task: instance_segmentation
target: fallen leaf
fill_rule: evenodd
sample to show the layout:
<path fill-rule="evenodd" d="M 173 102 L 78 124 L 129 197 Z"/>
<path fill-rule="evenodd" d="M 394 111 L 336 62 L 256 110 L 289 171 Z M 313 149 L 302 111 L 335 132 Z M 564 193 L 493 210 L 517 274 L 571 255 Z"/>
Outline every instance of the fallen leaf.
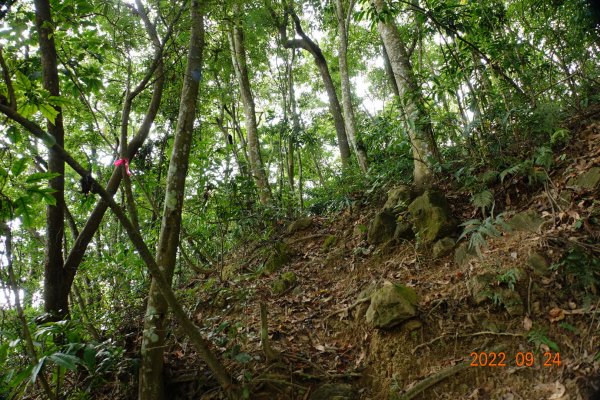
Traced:
<path fill-rule="evenodd" d="M 549 311 L 549 318 L 551 322 L 556 322 L 564 319 L 565 317 L 565 311 L 559 308 L 554 308 Z"/>
<path fill-rule="evenodd" d="M 523 326 L 526 331 L 530 331 L 532 327 L 532 320 L 527 316 L 525 316 L 523 322 Z"/>

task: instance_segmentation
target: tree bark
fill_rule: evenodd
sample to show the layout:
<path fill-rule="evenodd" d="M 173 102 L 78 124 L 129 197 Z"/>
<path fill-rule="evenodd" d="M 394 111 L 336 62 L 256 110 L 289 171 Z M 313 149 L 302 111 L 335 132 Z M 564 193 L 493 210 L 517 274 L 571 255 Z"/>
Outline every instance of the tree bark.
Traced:
<path fill-rule="evenodd" d="M 414 181 L 416 185 L 421 187 L 430 185 L 432 178 L 432 171 L 430 167 L 430 161 L 439 158 L 436 144 L 434 138 L 430 117 L 425 108 L 425 101 L 413 70 L 407 48 L 401 37 L 394 20 L 385 19 L 378 22 L 378 29 L 386 50 L 398 89 L 400 98 L 405 105 L 404 110 L 407 123 L 407 131 L 411 144 L 414 161 Z M 374 0 L 373 4 L 379 14 L 386 8 L 385 0 Z"/>
<path fill-rule="evenodd" d="M 45 311 L 51 315 L 53 319 L 62 319 L 69 314 L 68 297 L 70 286 L 66 284 L 62 247 L 64 232 L 64 212 L 65 207 L 64 196 L 64 161 L 50 148 L 48 156 L 48 172 L 60 174 L 49 181 L 49 187 L 54 190 L 53 196 L 56 200 L 56 204 L 47 206 L 46 229 L 46 249 L 44 283 L 44 303 Z M 57 62 L 57 56 L 53 32 L 53 23 L 50 4 L 48 0 L 35 0 L 35 21 L 39 39 L 43 84 L 44 88 L 53 96 L 60 96 Z M 52 135 L 59 146 L 64 147 L 64 131 L 62 111 L 60 107 L 54 107 L 58 113 L 53 124 L 49 119 L 47 125 L 48 132 Z"/>
<path fill-rule="evenodd" d="M 253 177 L 258 189 L 261 204 L 267 204 L 271 201 L 272 197 L 267 175 L 264 168 L 260 150 L 260 145 L 257 126 L 254 100 L 250 85 L 246 57 L 246 52 L 244 44 L 244 36 L 243 29 L 239 20 L 236 20 L 229 34 L 229 38 L 232 56 L 232 61 L 239 84 L 244 110 L 250 164 Z M 236 9 L 236 14 L 240 12 Z"/>
<path fill-rule="evenodd" d="M 181 226 L 181 219 L 185 188 L 185 181 L 189 164 L 189 156 L 191 147 L 202 63 L 202 55 L 204 44 L 204 28 L 203 17 L 199 0 L 194 0 L 191 7 L 191 17 L 192 25 L 186 71 L 184 77 L 177 123 L 173 147 L 168 169 L 166 189 L 159 241 L 157 247 L 156 262 L 169 286 L 171 285 L 175 264 Z M 152 279 L 145 317 L 142 343 L 139 388 L 139 400 L 164 399 L 163 361 L 168 305 L 161 293 L 155 278 Z"/>
<path fill-rule="evenodd" d="M 385 45 L 382 45 L 382 53 L 384 61 L 384 68 L 389 81 L 393 92 L 396 97 L 400 96 L 398 87 L 395 78 L 390 62 L 389 57 L 385 48 Z"/>
<path fill-rule="evenodd" d="M 356 155 L 359 166 L 362 172 L 367 172 L 368 168 L 368 160 L 365 146 L 361 139 L 357 136 L 356 122 L 352 103 L 351 90 L 347 59 L 348 45 L 348 30 L 354 4 L 354 0 L 350 0 L 348 6 L 347 10 L 344 9 L 343 0 L 336 0 L 335 4 L 336 8 L 336 15 L 338 24 L 339 44 L 339 61 L 342 101 L 345 126 L 348 139 L 353 148 Z"/>
<path fill-rule="evenodd" d="M 300 20 L 291 7 L 285 11 L 283 22 L 280 22 L 273 9 L 270 10 L 274 20 L 277 25 L 284 48 L 298 49 L 303 49 L 309 52 L 313 57 L 322 78 L 328 96 L 330 112 L 334 120 L 341 161 L 344 168 L 349 165 L 351 154 L 343 116 L 333 81 L 330 74 L 327 62 L 319 46 L 306 35 L 301 26 Z M 295 31 L 300 37 L 300 39 L 288 39 L 287 34 L 287 23 L 290 16 L 292 17 Z"/>

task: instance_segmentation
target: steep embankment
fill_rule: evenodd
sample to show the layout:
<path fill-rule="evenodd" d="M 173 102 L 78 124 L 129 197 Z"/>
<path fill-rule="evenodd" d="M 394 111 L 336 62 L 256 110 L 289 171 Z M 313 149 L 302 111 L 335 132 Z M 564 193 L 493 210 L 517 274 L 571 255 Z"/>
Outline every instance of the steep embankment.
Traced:
<path fill-rule="evenodd" d="M 356 205 L 332 217 L 312 216 L 295 221 L 270 240 L 242 248 L 230 259 L 222 272 L 224 284 L 205 284 L 197 292 L 197 317 L 227 355 L 245 367 L 237 377 L 251 383 L 252 398 L 311 399 L 383 399 L 404 394 L 422 399 L 591 399 L 600 387 L 600 299 L 598 295 L 600 272 L 600 204 L 598 198 L 600 175 L 600 124 L 589 124 L 577 134 L 573 145 L 555 157 L 557 166 L 533 194 L 515 180 L 514 185 L 497 190 L 506 205 L 503 216 L 472 223 L 471 233 L 455 244 L 462 229 L 456 222 L 472 219 L 476 212 L 464 200 L 468 194 L 445 187 L 445 197 L 430 193 L 420 197 L 408 187 L 391 188 L 383 207 Z M 203 398 L 211 398 L 210 379 L 199 382 L 195 374 L 189 385 L 175 384 L 183 397 L 204 392 Z M 181 345 L 172 345 L 175 370 L 198 363 Z M 261 326 L 268 331 L 268 340 L 261 343 Z M 260 303 L 266 306 L 261 325 Z"/>

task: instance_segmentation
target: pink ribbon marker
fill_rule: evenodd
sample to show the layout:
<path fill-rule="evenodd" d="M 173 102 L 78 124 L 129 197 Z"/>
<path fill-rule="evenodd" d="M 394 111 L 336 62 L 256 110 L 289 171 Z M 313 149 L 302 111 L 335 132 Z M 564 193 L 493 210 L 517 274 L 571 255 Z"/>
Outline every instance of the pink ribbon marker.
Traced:
<path fill-rule="evenodd" d="M 128 176 L 131 176 L 131 173 L 129 169 L 129 163 L 128 159 L 124 158 L 125 159 L 120 159 L 115 161 L 114 164 L 116 166 L 124 165 L 125 166 L 125 170 Z"/>

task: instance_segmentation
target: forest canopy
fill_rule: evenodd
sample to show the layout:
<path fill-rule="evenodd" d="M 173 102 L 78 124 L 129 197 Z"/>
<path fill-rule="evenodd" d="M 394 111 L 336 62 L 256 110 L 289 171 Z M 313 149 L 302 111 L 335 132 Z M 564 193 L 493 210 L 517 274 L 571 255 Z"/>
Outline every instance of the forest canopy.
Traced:
<path fill-rule="evenodd" d="M 117 373 L 132 326 L 139 326 L 139 398 L 161 398 L 163 390 L 163 347 L 169 314 L 173 316 L 229 398 L 247 396 L 242 380 L 214 349 L 213 335 L 189 315 L 186 285 L 201 275 L 205 286 L 224 285 L 225 259 L 243 244 L 266 241 L 285 224 L 302 216 L 326 215 L 346 209 L 394 184 L 405 183 L 423 191 L 442 182 L 464 190 L 478 218 L 492 217 L 504 207 L 488 184 L 516 178 L 543 186 L 555 150 L 572 142 L 568 118 L 589 113 L 600 101 L 600 14 L 594 2 L 581 0 L 327 0 L 222 0 L 91 0 L 0 1 L 0 277 L 1 283 L 0 364 L 7 364 L 1 373 L 0 396 L 37 391 L 52 399 L 103 385 L 102 374 Z M 93 378 L 64 379 L 66 373 L 84 366 Z"/>

